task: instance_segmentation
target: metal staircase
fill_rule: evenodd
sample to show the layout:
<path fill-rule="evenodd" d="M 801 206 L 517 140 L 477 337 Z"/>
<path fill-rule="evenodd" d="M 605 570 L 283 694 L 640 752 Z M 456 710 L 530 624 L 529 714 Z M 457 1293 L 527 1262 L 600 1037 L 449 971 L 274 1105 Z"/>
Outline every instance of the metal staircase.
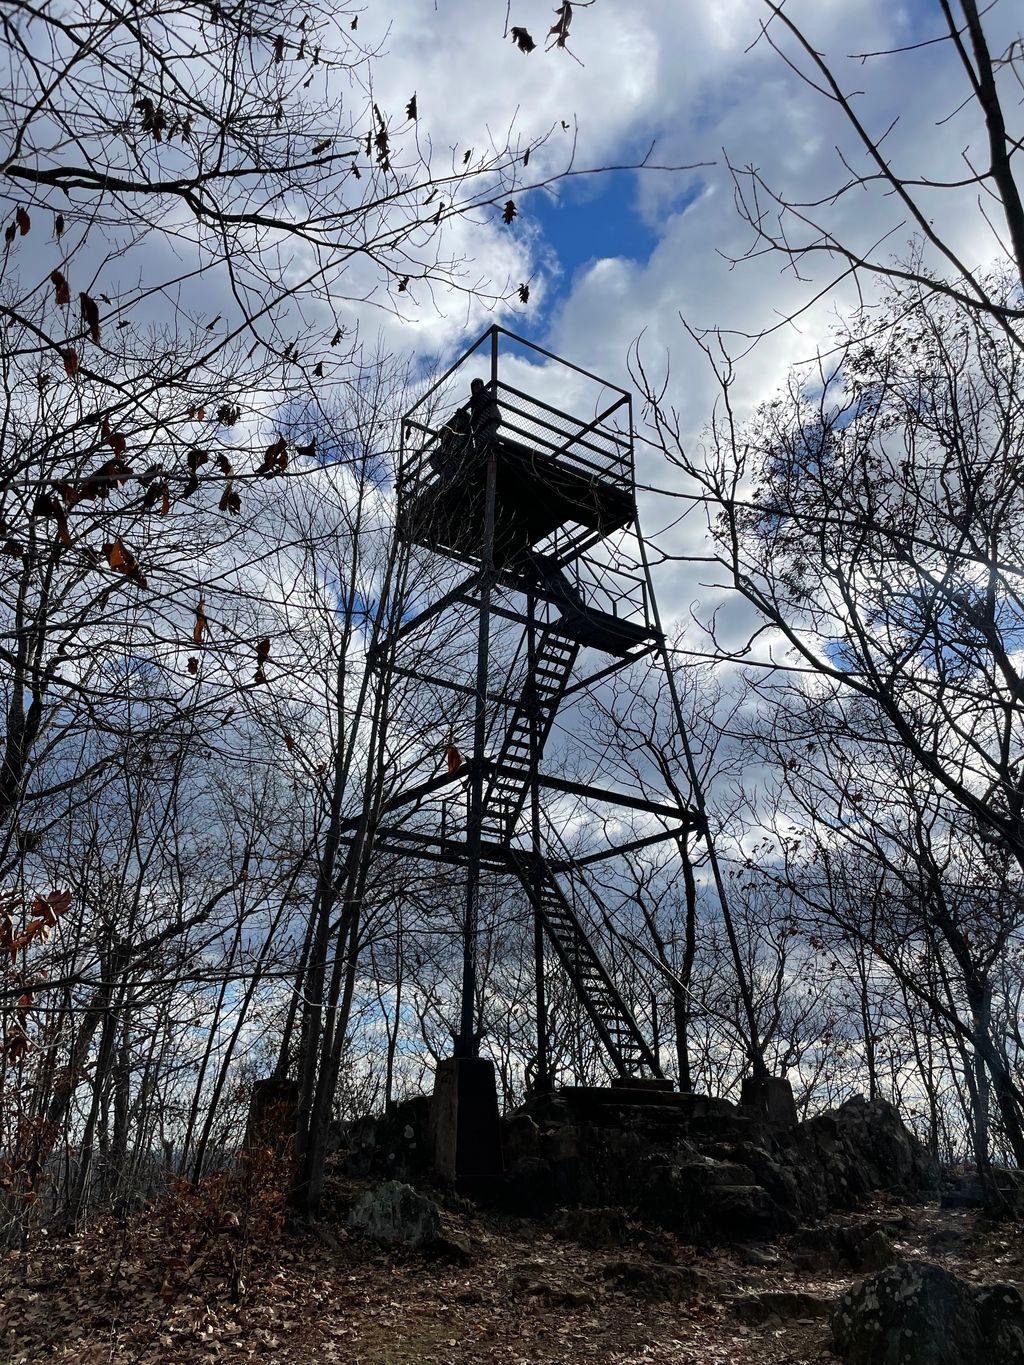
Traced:
<path fill-rule="evenodd" d="M 570 902 L 544 859 L 515 850 L 508 850 L 509 863 L 521 882 L 539 917 L 546 935 L 556 952 L 616 1069 L 622 1077 L 648 1074 L 659 1078 L 661 1069 L 655 1056 L 587 936 Z"/>
<path fill-rule="evenodd" d="M 534 675 L 525 685 L 505 734 L 501 751 L 494 762 L 491 777 L 484 796 L 483 836 L 506 844 L 511 840 L 526 798 L 531 770 L 531 723 L 536 716 L 538 735 L 538 761 L 542 753 L 580 648 L 579 641 L 550 628 L 541 632 L 537 644 Z"/>

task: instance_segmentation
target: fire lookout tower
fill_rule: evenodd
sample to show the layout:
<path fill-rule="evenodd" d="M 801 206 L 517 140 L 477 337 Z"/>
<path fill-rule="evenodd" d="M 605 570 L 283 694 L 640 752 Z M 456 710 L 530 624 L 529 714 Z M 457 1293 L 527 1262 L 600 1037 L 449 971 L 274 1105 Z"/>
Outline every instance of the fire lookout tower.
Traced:
<path fill-rule="evenodd" d="M 477 960 L 479 911 L 485 879 L 513 878 L 532 907 L 536 1014 L 535 1089 L 551 1086 L 546 979 L 552 969 L 564 973 L 611 1069 L 620 1080 L 661 1078 L 657 1049 L 624 997 L 591 932 L 596 894 L 585 878 L 594 864 L 666 840 L 706 839 L 714 875 L 722 888 L 653 591 L 649 562 L 637 519 L 631 394 L 493 325 L 403 418 L 397 497 L 396 592 L 402 593 L 402 611 L 372 652 L 371 665 L 386 675 L 390 694 L 397 679 L 434 691 L 433 713 L 450 721 L 447 772 L 436 773 L 445 740 L 424 747 L 422 775 L 383 806 L 374 847 L 464 868 L 463 974 L 454 1057 L 437 1071 L 435 1108 L 451 1126 L 452 1174 L 488 1173 L 487 1116 L 495 1087 L 491 1063 L 479 1060 Z M 662 779 L 609 786 L 578 760 L 578 745 L 568 741 L 569 760 L 548 770 L 544 762 L 558 743 L 559 715 L 614 684 L 616 675 L 641 663 L 663 669 L 685 762 L 673 795 Z M 601 837 L 571 854 L 561 835 L 579 828 L 595 810 Z M 397 712 L 388 724 L 415 728 Z"/>

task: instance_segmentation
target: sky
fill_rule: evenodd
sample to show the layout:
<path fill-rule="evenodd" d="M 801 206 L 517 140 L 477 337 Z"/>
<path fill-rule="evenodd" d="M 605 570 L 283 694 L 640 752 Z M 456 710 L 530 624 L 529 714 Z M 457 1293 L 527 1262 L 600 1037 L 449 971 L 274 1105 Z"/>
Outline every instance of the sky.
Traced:
<path fill-rule="evenodd" d="M 367 0 L 358 12 L 360 40 L 380 54 L 360 89 L 319 68 L 310 98 L 336 95 L 343 124 L 363 128 L 376 104 L 444 170 L 511 140 L 544 138 L 523 174 L 547 184 L 509 192 L 519 212 L 510 224 L 502 223 L 502 201 L 447 225 L 442 246 L 482 288 L 475 298 L 413 284 L 406 293 L 382 287 L 370 308 L 355 302 L 366 282 L 356 262 L 340 286 L 339 310 L 359 317 L 362 339 L 424 368 L 447 363 L 495 320 L 617 384 L 629 384 L 631 352 L 655 379 L 667 373 L 666 402 L 678 410 L 686 446 L 698 449 L 717 399 L 716 377 L 685 329 L 724 329 L 724 343 L 739 359 L 734 397 L 741 417 L 775 392 L 793 365 L 811 358 L 855 297 L 851 288 L 825 289 L 837 266 L 823 257 L 806 260 L 799 279 L 777 254 L 748 254 L 753 233 L 737 211 L 731 167 L 756 167 L 765 181 L 796 201 L 814 201 L 837 236 L 885 258 L 909 250 L 906 214 L 891 197 L 871 187 L 828 200 L 834 189 L 870 165 L 840 111 L 798 73 L 811 73 L 810 59 L 774 19 L 766 37 L 767 0 L 597 0 L 576 4 L 566 51 L 545 40 L 555 16 L 553 0 Z M 951 46 L 930 41 L 943 32 L 939 0 L 789 0 L 785 10 L 829 60 L 866 129 L 885 138 L 885 153 L 899 170 L 923 178 L 952 179 L 985 150 Z M 183 209 L 181 231 L 141 233 L 135 251 L 124 255 L 115 223 L 93 236 L 112 257 L 95 263 L 95 287 L 134 298 L 137 282 L 187 273 L 191 263 L 186 237 L 196 229 Z M 707 534 L 699 512 L 679 524 L 683 478 L 657 451 L 641 445 L 638 464 L 642 484 L 641 513 L 646 531 L 679 555 L 701 555 Z M 970 266 L 985 265 L 1000 249 L 971 192 L 923 190 L 923 203 Z M 698 596 L 706 614 L 724 599 L 710 568 L 669 566 L 658 574 L 663 615 L 683 617 Z M 233 313 L 226 280 L 197 276 L 178 286 L 201 337 Z M 29 282 L 46 281 L 55 258 L 50 236 L 35 231 L 18 250 Z M 993 51 L 1005 50 L 1019 23 L 1012 0 L 998 0 L 984 12 Z M 191 151 L 166 144 L 144 148 L 155 169 L 167 177 Z M 509 35 L 513 26 L 530 31 L 537 47 L 524 54 Z M 105 337 L 133 336 L 128 320 L 110 321 Z M 402 115 L 413 95 L 419 115 L 411 133 Z M 73 288 L 89 278 L 84 257 L 74 263 Z M 513 296 L 507 307 L 486 304 L 486 293 Z M 343 374 L 328 356 L 327 387 Z M 519 283 L 529 284 L 529 303 L 514 301 Z M 352 6 L 334 20 L 347 29 Z M 296 315 L 294 335 L 302 337 L 305 319 Z M 148 306 L 167 308 L 162 292 Z"/>
<path fill-rule="evenodd" d="M 782 320 L 805 306 L 838 271 L 822 257 L 807 263 L 801 280 L 774 254 L 743 261 L 753 235 L 737 212 L 729 165 L 757 168 L 766 181 L 797 201 L 821 200 L 848 178 L 838 152 L 855 172 L 871 169 L 841 112 L 792 68 L 809 72 L 809 60 L 774 22 L 781 56 L 760 32 L 769 12 L 762 0 L 599 0 L 575 6 L 567 52 L 544 46 L 554 16 L 551 0 L 460 0 L 398 0 L 366 11 L 362 30 L 383 42 L 374 95 L 394 109 L 416 92 L 420 135 L 438 149 L 464 149 L 515 126 L 526 137 L 554 129 L 530 166 L 543 176 L 564 168 L 574 139 L 573 169 L 634 164 L 693 168 L 583 174 L 516 197 L 518 217 L 507 227 L 496 210 L 456 229 L 453 240 L 484 275 L 530 281 L 529 305 L 493 314 L 459 305 L 439 317 L 416 316 L 414 328 L 375 318 L 389 347 L 449 357 L 494 319 L 610 380 L 629 385 L 629 355 L 635 345 L 651 374 L 671 374 L 666 398 L 678 409 L 688 446 L 699 443 L 718 397 L 714 375 L 683 326 L 726 329 L 728 347 L 739 354 L 736 395 L 741 416 L 774 393 L 792 366 L 810 359 L 855 297 L 850 287 L 829 290 L 792 325 Z M 866 129 L 885 138 L 885 153 L 900 171 L 945 180 L 963 175 L 964 157 L 983 154 L 982 130 L 960 106 L 968 90 L 949 44 L 926 43 L 944 31 L 938 0 L 790 0 L 786 10 L 828 58 Z M 893 197 L 866 188 L 820 210 L 836 233 L 885 259 L 908 251 L 912 231 Z M 676 496 L 643 495 L 640 506 L 646 530 L 656 536 L 674 524 L 668 543 L 681 554 L 701 555 L 707 542 L 700 515 L 678 524 L 684 482 L 662 456 L 640 447 L 639 480 Z M 1000 250 L 971 194 L 922 190 L 924 200 L 972 267 L 987 263 Z M 688 566 L 659 572 L 663 614 L 680 616 L 699 597 L 706 612 L 727 599 L 710 568 Z M 991 46 L 1001 52 L 1015 36 L 1013 6 L 999 0 L 985 13 Z M 525 55 L 505 33 L 514 25 L 528 29 L 538 46 Z M 859 54 L 922 44 L 917 50 L 862 59 Z M 771 333 L 752 348 L 744 338 L 767 329 Z M 737 606 L 741 632 L 750 615 Z"/>

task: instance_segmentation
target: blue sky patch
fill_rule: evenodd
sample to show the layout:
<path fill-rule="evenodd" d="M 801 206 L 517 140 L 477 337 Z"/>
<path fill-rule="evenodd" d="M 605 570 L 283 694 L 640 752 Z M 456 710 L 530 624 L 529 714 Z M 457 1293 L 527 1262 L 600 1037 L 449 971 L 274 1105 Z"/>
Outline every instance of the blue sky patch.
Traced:
<path fill-rule="evenodd" d="M 559 270 L 548 276 L 543 313 L 523 320 L 521 329 L 526 336 L 539 336 L 554 310 L 569 296 L 575 277 L 596 260 L 619 257 L 645 264 L 660 240 L 659 233 L 637 212 L 635 178 L 630 172 L 599 175 L 566 185 L 557 198 L 543 191 L 532 196 L 524 209 L 537 227 L 548 251 L 557 259 Z M 671 213 L 679 213 L 700 194 L 701 187 L 698 182 L 671 206 Z"/>

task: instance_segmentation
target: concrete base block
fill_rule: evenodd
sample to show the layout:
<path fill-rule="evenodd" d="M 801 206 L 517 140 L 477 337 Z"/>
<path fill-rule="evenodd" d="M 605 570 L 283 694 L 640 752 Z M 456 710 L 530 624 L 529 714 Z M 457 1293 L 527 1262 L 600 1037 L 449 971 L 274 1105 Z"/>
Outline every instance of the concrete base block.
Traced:
<path fill-rule="evenodd" d="M 752 1109 L 761 1117 L 771 1123 L 790 1127 L 798 1125 L 798 1118 L 791 1083 L 784 1077 L 748 1077 L 743 1080 L 741 1091 L 741 1104 Z"/>
<path fill-rule="evenodd" d="M 674 1092 L 674 1083 L 671 1078 L 651 1077 L 616 1077 L 611 1080 L 610 1084 L 613 1089 L 642 1090 L 650 1092 L 669 1093 Z"/>
<path fill-rule="evenodd" d="M 430 1135 L 435 1173 L 439 1178 L 453 1182 L 503 1174 L 503 1168 L 494 1065 L 488 1058 L 446 1058 L 436 1069 L 430 1119 Z"/>

